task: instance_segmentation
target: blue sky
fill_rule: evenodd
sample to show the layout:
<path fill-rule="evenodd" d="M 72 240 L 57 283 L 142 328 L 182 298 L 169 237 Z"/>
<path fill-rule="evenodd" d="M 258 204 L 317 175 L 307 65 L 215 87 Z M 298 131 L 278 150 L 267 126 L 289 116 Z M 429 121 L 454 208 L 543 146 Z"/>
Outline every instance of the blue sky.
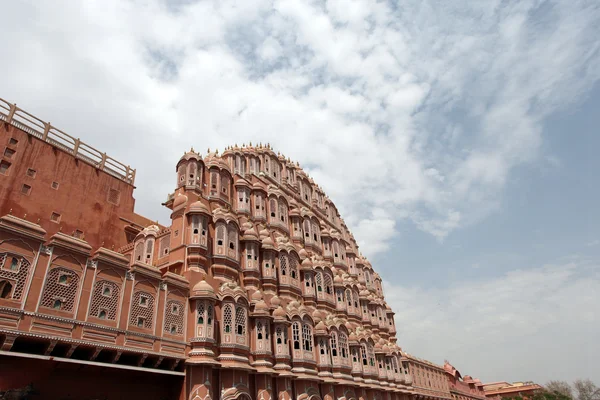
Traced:
<path fill-rule="evenodd" d="M 600 90 L 600 6 L 597 1 L 505 0 L 308 1 L 290 0 L 218 1 L 62 1 L 17 1 L 3 6 L 0 95 L 137 169 L 137 212 L 166 223 L 169 213 L 159 205 L 174 188 L 174 163 L 191 146 L 203 151 L 242 142 L 266 142 L 302 165 L 333 199 L 362 248 L 386 282 L 387 296 L 396 313 L 399 343 L 407 352 L 441 363 L 447 358 L 463 373 L 490 380 L 599 379 L 600 296 L 597 161 Z"/>

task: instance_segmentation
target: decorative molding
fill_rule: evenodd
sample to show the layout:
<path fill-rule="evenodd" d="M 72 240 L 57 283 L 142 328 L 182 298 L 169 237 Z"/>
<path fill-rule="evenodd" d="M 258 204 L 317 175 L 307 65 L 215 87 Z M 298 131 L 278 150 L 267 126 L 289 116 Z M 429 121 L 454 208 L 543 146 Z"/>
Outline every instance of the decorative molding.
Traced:
<path fill-rule="evenodd" d="M 135 280 L 135 272 L 129 271 L 127 271 L 126 274 L 126 279 L 129 280 L 133 280 L 131 281 Z"/>
<path fill-rule="evenodd" d="M 51 256 L 53 251 L 53 246 L 47 246 L 43 244 L 40 247 L 40 253 Z"/>

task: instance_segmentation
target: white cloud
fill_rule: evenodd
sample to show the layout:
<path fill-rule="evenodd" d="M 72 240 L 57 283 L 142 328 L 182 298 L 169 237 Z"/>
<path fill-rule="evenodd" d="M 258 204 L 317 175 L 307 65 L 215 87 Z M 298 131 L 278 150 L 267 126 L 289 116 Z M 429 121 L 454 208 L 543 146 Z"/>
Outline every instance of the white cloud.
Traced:
<path fill-rule="evenodd" d="M 466 275 L 451 287 L 442 289 L 424 288 L 386 282 L 386 298 L 395 311 L 399 342 L 405 351 L 441 363 L 448 358 L 464 374 L 473 374 L 485 381 L 507 380 L 512 381 L 532 380 L 542 384 L 551 379 L 571 381 L 578 378 L 598 379 L 600 368 L 596 361 L 600 355 L 597 339 L 600 335 L 600 314 L 596 305 L 600 303 L 600 268 L 598 264 L 580 260 L 565 264 L 510 271 L 502 276 L 477 281 Z"/>
<path fill-rule="evenodd" d="M 497 208 L 500 194 L 514 166 L 537 159 L 543 139 L 542 125 L 546 116 L 583 98 L 600 75 L 599 10 L 588 2 L 491 1 L 487 2 L 409 1 L 400 3 L 275 1 L 235 2 L 89 1 L 77 2 L 17 2 L 3 8 L 4 21 L 0 29 L 4 44 L 0 75 L 12 77 L 3 81 L 0 95 L 137 168 L 137 204 L 141 213 L 164 221 L 168 214 L 158 206 L 173 185 L 173 168 L 179 155 L 191 145 L 200 150 L 251 141 L 270 142 L 275 148 L 305 166 L 337 204 L 369 257 L 388 249 L 397 221 L 409 219 L 420 229 L 442 239 L 454 230 L 478 221 Z M 372 227 L 385 221 L 386 235 L 374 238 Z M 378 219 L 372 209 L 383 210 L 386 218 Z"/>

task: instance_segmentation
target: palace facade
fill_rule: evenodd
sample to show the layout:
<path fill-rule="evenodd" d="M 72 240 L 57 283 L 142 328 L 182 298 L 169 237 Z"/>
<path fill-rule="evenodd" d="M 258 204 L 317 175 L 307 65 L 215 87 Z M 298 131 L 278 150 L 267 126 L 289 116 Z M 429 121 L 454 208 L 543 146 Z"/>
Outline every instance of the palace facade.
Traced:
<path fill-rule="evenodd" d="M 385 300 L 381 278 L 362 254 L 334 204 L 298 164 L 273 151 L 269 145 L 236 145 L 221 152 L 185 152 L 175 166 L 174 189 L 163 205 L 170 210 L 170 224 L 166 227 L 134 212 L 135 170 L 0 98 L 0 393 L 11 398 L 77 399 L 284 400 L 484 400 L 481 381 L 462 376 L 448 363 L 442 367 L 403 352 L 397 343 L 394 313 Z"/>
<path fill-rule="evenodd" d="M 0 101 L 2 156 L 0 163 L 0 348 L 1 390 L 15 390 L 24 395 L 36 393 L 45 398 L 243 399 L 407 399 L 415 394 L 407 359 L 397 343 L 394 313 L 385 301 L 381 278 L 359 251 L 357 244 L 335 206 L 317 184 L 297 165 L 263 145 L 234 146 L 221 153 L 187 151 L 176 164 L 174 190 L 163 205 L 171 210 L 170 226 L 163 226 L 134 212 L 134 170 L 5 101 Z"/>

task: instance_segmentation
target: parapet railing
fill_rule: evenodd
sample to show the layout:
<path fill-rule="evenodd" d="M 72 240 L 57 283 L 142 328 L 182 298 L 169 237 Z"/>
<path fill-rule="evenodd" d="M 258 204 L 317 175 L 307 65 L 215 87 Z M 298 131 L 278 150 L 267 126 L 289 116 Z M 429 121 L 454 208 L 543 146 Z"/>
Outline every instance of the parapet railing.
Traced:
<path fill-rule="evenodd" d="M 83 142 L 78 138 L 73 137 L 34 116 L 1 98 L 0 99 L 0 120 L 16 127 L 39 139 L 44 141 L 101 170 L 132 185 L 134 184 L 136 170 L 99 151 Z"/>

